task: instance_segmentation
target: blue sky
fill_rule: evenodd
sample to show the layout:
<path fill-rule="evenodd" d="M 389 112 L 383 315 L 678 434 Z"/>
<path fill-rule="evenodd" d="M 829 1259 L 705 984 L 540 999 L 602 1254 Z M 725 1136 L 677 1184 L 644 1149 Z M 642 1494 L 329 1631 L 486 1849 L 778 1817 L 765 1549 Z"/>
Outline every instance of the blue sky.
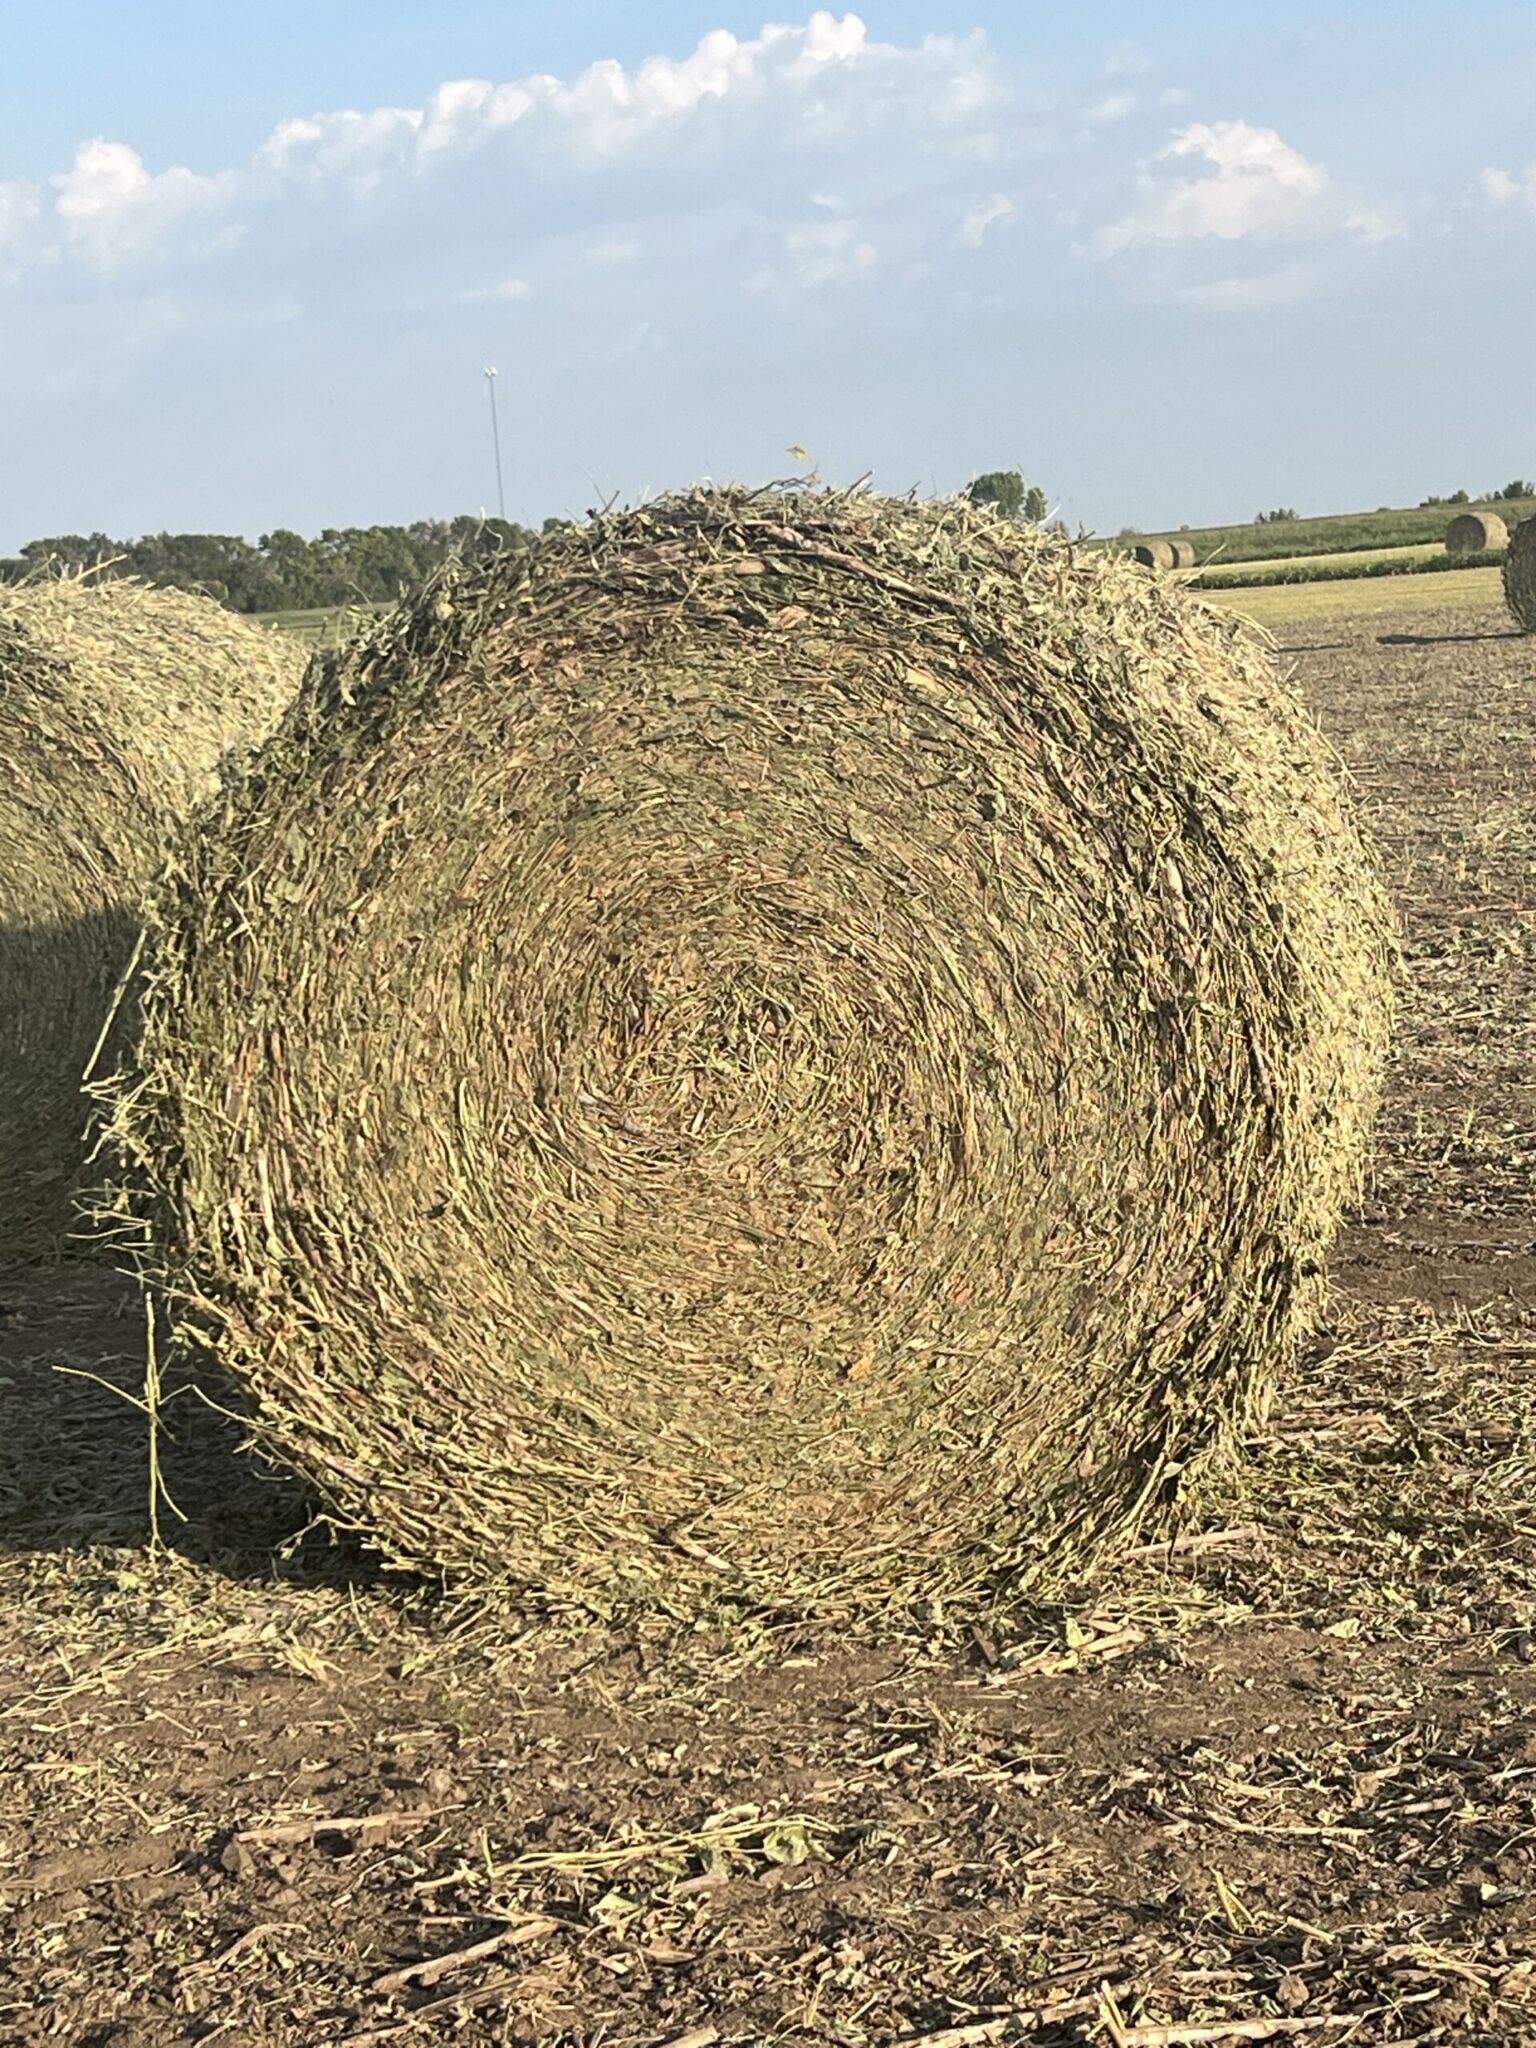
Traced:
<path fill-rule="evenodd" d="M 495 507 L 482 367 L 497 364 L 510 514 L 533 520 L 697 478 L 783 475 L 802 445 L 827 479 L 946 491 L 982 467 L 1021 466 L 1068 518 L 1100 528 L 1243 518 L 1275 503 L 1322 511 L 1405 500 L 1536 472 L 1536 421 L 1519 396 L 1536 315 L 1536 7 L 1496 4 L 1084 4 L 1070 9 L 1020 0 L 870 0 L 856 11 L 710 0 L 308 0 L 246 10 L 148 0 L 0 0 L 0 550 L 47 532 L 318 528 Z"/>

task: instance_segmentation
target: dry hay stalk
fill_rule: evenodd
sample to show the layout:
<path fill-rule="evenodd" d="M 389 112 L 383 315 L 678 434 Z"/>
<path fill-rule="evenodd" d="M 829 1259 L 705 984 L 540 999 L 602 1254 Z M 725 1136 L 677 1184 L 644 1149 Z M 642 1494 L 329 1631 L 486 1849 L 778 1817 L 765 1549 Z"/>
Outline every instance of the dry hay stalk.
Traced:
<path fill-rule="evenodd" d="M 1508 530 L 1505 521 L 1496 514 L 1461 513 L 1451 521 L 1445 535 L 1445 548 L 1448 553 L 1458 554 L 1505 547 L 1508 541 Z"/>
<path fill-rule="evenodd" d="M 1536 632 L 1536 516 L 1517 524 L 1509 541 L 1502 567 L 1503 587 L 1509 611 L 1523 632 Z"/>
<path fill-rule="evenodd" d="M 1389 918 L 1330 756 L 1256 640 L 1163 579 L 962 505 L 730 491 L 692 493 L 544 539 L 531 555 L 451 572 L 339 654 L 317 661 L 283 730 L 207 818 L 164 889 L 146 988 L 141 1078 L 116 1099 L 126 1201 L 167 1251 L 160 1273 L 244 1390 L 259 1438 L 395 1558 L 551 1602 L 696 1610 L 736 1596 L 825 1612 L 1044 1581 L 1166 1512 L 1241 1429 L 1312 1311 L 1324 1249 L 1358 1182 L 1385 1038 Z"/>
<path fill-rule="evenodd" d="M 1137 544 L 1132 551 L 1134 561 L 1141 566 L 1166 570 L 1176 566 L 1176 553 L 1174 545 L 1164 540 L 1153 540 Z"/>
<path fill-rule="evenodd" d="M 1180 570 L 1193 569 L 1196 565 L 1196 552 L 1194 544 L 1189 541 L 1179 540 L 1169 543 L 1173 558 L 1171 566 Z"/>
<path fill-rule="evenodd" d="M 219 758 L 231 744 L 266 736 L 292 694 L 304 665 L 301 651 L 204 600 L 123 581 L 67 577 L 0 586 L 0 1009 L 7 1055 L 0 1069 L 0 1263 L 56 1252 L 74 1220 L 70 1201 L 85 1153 L 86 1105 L 79 1086 L 136 940 L 138 899 L 185 815 L 214 786 Z"/>

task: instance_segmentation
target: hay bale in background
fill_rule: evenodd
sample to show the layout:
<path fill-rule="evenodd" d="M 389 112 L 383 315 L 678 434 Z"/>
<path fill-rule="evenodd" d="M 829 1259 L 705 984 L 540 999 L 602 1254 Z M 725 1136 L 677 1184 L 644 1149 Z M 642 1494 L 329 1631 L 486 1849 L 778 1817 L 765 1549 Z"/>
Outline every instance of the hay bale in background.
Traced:
<path fill-rule="evenodd" d="M 1193 569 L 1196 565 L 1196 552 L 1193 542 L 1178 540 L 1169 543 L 1172 553 L 1172 567 L 1183 570 Z"/>
<path fill-rule="evenodd" d="M 1383 1053 L 1388 915 L 1328 754 L 1256 641 L 1167 581 L 963 505 L 702 491 L 551 536 L 526 555 L 452 573 L 312 671 L 282 731 L 200 824 L 158 904 L 139 1075 L 115 1100 L 126 1199 L 164 1250 L 156 1267 L 244 1391 L 258 1437 L 396 1559 L 566 1602 L 700 1609 L 734 1596 L 833 1612 L 1048 1579 L 1166 1511 L 1243 1426 L 1308 1316 L 1339 1208 L 1355 1191 Z"/>
<path fill-rule="evenodd" d="M 1173 545 L 1164 540 L 1154 540 L 1138 543 L 1133 550 L 1133 558 L 1140 566 L 1162 569 L 1172 569 L 1175 565 L 1176 557 Z"/>
<path fill-rule="evenodd" d="M 1519 523 L 1510 537 L 1502 567 L 1503 587 L 1508 609 L 1516 622 L 1524 632 L 1536 632 L 1536 516 Z"/>
<path fill-rule="evenodd" d="M 202 600 L 125 581 L 66 578 L 0 586 L 0 1039 L 0 1261 L 6 1264 L 55 1252 L 72 1224 L 70 1200 L 83 1158 L 86 1105 L 79 1086 L 137 935 L 136 902 L 190 808 L 212 788 L 220 755 L 271 730 L 298 681 L 304 657 L 294 646 Z"/>
<path fill-rule="evenodd" d="M 1451 521 L 1444 536 L 1447 553 L 1460 554 L 1504 547 L 1508 540 L 1508 529 L 1503 519 L 1492 513 L 1461 513 Z"/>

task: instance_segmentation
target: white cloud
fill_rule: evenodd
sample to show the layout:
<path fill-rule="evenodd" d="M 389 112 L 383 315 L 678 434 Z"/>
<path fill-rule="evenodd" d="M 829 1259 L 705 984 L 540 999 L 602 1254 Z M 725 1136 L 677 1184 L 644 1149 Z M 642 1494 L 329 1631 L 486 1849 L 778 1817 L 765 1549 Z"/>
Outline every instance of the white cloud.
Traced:
<path fill-rule="evenodd" d="M 1528 167 L 1522 176 L 1515 176 L 1502 169 L 1493 167 L 1484 169 L 1480 175 L 1479 184 L 1484 198 L 1496 207 L 1522 203 L 1536 211 L 1536 162 Z"/>
<path fill-rule="evenodd" d="M 1136 108 L 1136 96 L 1130 92 L 1107 95 L 1088 110 L 1086 118 L 1093 125 L 1109 125 L 1127 118 Z"/>
<path fill-rule="evenodd" d="M 587 261 L 595 265 L 613 267 L 631 264 L 639 260 L 643 252 L 639 241 L 627 239 L 603 240 L 588 247 L 584 252 Z"/>
<path fill-rule="evenodd" d="M 1186 302 L 1207 311 L 1222 313 L 1241 313 L 1297 303 L 1315 295 L 1323 280 L 1315 263 L 1297 262 L 1249 276 L 1220 278 L 1191 286 L 1180 295 Z"/>
<path fill-rule="evenodd" d="M 1389 214 L 1360 205 L 1337 185 L 1325 168 L 1288 145 L 1275 131 L 1235 120 L 1186 126 L 1139 174 L 1141 201 L 1133 211 L 1098 234 L 1091 247 L 1107 258 L 1139 245 L 1200 240 L 1240 241 L 1249 238 L 1307 239 L 1339 234 L 1371 242 L 1398 231 Z M 1191 162 L 1204 167 L 1200 175 L 1187 177 L 1180 167 Z"/>
<path fill-rule="evenodd" d="M 509 276 L 489 288 L 466 292 L 462 296 L 466 303 L 500 302 L 505 303 L 525 301 L 533 295 L 531 286 L 527 280 L 516 276 Z"/>
<path fill-rule="evenodd" d="M 795 227 L 785 236 L 784 251 L 793 277 L 803 286 L 814 287 L 851 279 L 872 269 L 877 260 L 874 245 L 862 236 L 857 221 L 842 220 Z"/>
<path fill-rule="evenodd" d="M 205 214 L 222 206 L 230 195 L 233 181 L 229 173 L 208 177 L 179 166 L 157 174 L 150 173 L 139 154 L 128 145 L 98 138 L 77 148 L 73 169 L 50 180 L 55 192 L 54 211 L 67 242 L 105 268 L 143 254 L 174 224 L 192 215 Z"/>
<path fill-rule="evenodd" d="M 1010 221 L 1016 217 L 1017 209 L 1013 201 L 1003 194 L 995 194 L 975 207 L 964 217 L 959 230 L 959 240 L 965 246 L 973 248 L 980 246 L 990 228 Z"/>

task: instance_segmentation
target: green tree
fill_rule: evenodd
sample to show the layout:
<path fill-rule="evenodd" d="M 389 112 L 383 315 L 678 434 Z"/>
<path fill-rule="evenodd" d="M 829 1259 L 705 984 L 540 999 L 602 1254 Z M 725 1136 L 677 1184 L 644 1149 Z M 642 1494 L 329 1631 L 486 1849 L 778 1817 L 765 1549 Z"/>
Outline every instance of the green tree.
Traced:
<path fill-rule="evenodd" d="M 1038 523 L 1044 520 L 1048 508 L 1044 492 L 1040 486 L 1027 484 L 1022 474 L 1016 470 L 985 472 L 972 480 L 963 493 L 972 503 L 991 507 L 1007 518 Z"/>

